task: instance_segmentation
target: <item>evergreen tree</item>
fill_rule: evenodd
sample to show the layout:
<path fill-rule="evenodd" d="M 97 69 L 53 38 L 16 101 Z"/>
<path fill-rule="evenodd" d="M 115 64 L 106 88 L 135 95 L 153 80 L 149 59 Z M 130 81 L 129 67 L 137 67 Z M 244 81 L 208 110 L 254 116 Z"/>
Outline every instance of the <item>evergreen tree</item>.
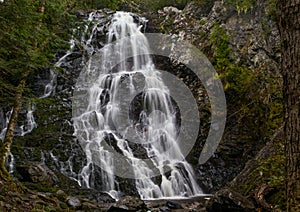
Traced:
<path fill-rule="evenodd" d="M 70 3 L 69 1 L 49 0 L 19 0 L 17 1 L 7 0 L 0 4 L 0 35 L 0 104 L 13 104 L 13 109 L 4 140 L 0 145 L 0 174 L 3 180 L 9 176 L 5 167 L 5 160 L 9 153 L 14 134 L 14 130 L 17 122 L 19 112 L 22 106 L 22 101 L 26 88 L 26 82 L 30 75 L 35 73 L 42 68 L 49 64 L 54 57 L 55 50 L 59 48 L 65 48 L 68 44 L 61 38 L 65 38 L 65 24 L 69 17 L 67 8 Z"/>

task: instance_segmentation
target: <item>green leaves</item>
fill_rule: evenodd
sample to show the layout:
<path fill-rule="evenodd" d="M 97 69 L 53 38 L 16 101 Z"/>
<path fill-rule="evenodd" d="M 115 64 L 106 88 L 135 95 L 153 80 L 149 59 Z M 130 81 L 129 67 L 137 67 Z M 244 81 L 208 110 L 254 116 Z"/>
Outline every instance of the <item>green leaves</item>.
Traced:
<path fill-rule="evenodd" d="M 0 91 L 2 91 L 0 98 L 4 101 L 14 93 L 15 88 L 25 72 L 34 73 L 44 67 L 49 65 L 55 56 L 55 52 L 59 49 L 64 49 L 68 48 L 68 43 L 66 42 L 71 34 L 69 31 L 69 24 L 73 18 L 66 9 L 70 2 L 69 0 L 49 0 L 45 1 L 29 0 L 19 0 L 17 1 L 7 0 L 0 4 L 0 44 Z"/>

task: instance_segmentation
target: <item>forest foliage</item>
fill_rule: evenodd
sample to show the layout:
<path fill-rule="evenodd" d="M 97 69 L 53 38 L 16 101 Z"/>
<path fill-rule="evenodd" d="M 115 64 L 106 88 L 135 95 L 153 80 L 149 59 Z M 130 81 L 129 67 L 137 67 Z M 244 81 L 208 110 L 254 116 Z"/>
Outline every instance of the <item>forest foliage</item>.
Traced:
<path fill-rule="evenodd" d="M 74 3 L 78 7 L 76 8 L 87 9 L 85 10 L 92 9 L 97 9 L 108 8 L 114 10 L 120 10 L 124 9 L 135 12 L 154 12 L 163 8 L 169 6 L 177 7 L 179 9 L 183 9 L 189 2 L 194 2 L 201 6 L 206 7 L 212 7 L 212 6 L 216 0 L 79 0 Z M 239 14 L 242 13 L 246 13 L 250 10 L 255 8 L 256 6 L 260 4 L 260 0 L 221 0 L 225 5 L 233 7 L 237 10 Z M 269 4 L 266 12 L 270 17 L 275 18 L 275 14 L 277 13 L 276 4 L 277 0 L 268 0 Z"/>
<path fill-rule="evenodd" d="M 156 0 L 152 1 L 148 0 L 80 0 L 49 0 L 45 1 L 41 0 L 20 0 L 18 1 L 6 0 L 0 4 L 0 28 L 1 32 L 0 37 L 0 105 L 12 104 L 14 95 L 16 91 L 18 83 L 22 78 L 22 73 L 29 71 L 31 76 L 38 73 L 40 69 L 51 66 L 56 57 L 57 50 L 65 50 L 69 47 L 68 41 L 72 35 L 71 30 L 75 23 L 75 12 L 80 9 L 87 10 L 105 8 L 116 10 L 129 5 L 147 11 L 154 11 L 165 6 L 174 6 L 182 8 L 191 0 Z M 257 95 L 257 92 L 250 92 L 259 86 L 255 80 L 260 76 L 255 76 L 253 72 L 239 64 L 235 64 L 231 55 L 231 51 L 229 41 L 230 36 L 226 32 L 219 24 L 215 24 L 210 34 L 210 44 L 213 49 L 213 53 L 212 62 L 224 84 L 227 94 L 235 99 L 238 104 L 242 105 L 244 113 L 259 114 L 264 122 L 261 132 L 266 132 L 265 128 L 271 129 L 271 133 L 277 128 L 281 120 L 282 105 L 279 103 L 281 99 L 280 92 L 276 91 L 276 86 L 270 81 L 269 93 L 277 101 L 270 101 L 265 104 L 264 99 L 260 99 L 262 95 Z M 224 3 L 237 8 L 241 8 L 245 12 L 254 7 L 257 0 L 224 0 Z M 268 10 L 271 14 L 275 14 L 276 9 L 275 4 L 276 0 L 270 0 Z M 203 6 L 209 6 L 215 1 L 203 0 L 193 0 Z M 45 4 L 45 10 L 42 15 L 38 9 L 41 4 Z M 28 88 L 25 93 L 27 97 L 32 97 L 32 94 Z"/>
<path fill-rule="evenodd" d="M 129 0 L 51 0 L 44 1 L 36 0 L 20 0 L 16 1 L 8 0 L 4 0 L 0 5 L 0 28 L 1 32 L 0 36 L 0 104 L 2 105 L 11 103 L 18 84 L 22 77 L 22 73 L 28 70 L 32 76 L 42 69 L 47 66 L 51 66 L 56 57 L 56 52 L 60 49 L 67 49 L 69 45 L 67 42 L 72 35 L 71 30 L 75 22 L 74 19 L 76 10 L 81 9 L 87 10 L 103 8 L 107 7 L 115 10 L 130 5 L 140 8 L 146 11 L 159 9 L 165 6 L 170 6 L 183 7 L 191 0 L 156 0 L 152 1 L 148 0 L 131 0 L 129 5 Z M 235 98 L 244 96 L 251 88 L 256 87 L 253 79 L 257 78 L 253 72 L 244 67 L 239 64 L 234 64 L 231 55 L 231 50 L 229 46 L 229 36 L 219 24 L 215 24 L 210 35 L 210 42 L 214 51 L 212 61 L 220 76 L 224 83 L 225 90 Z M 245 12 L 255 6 L 256 0 L 224 0 L 224 3 L 237 8 L 241 8 Z M 256 109 L 264 111 L 268 111 L 269 116 L 276 117 L 281 113 L 282 107 L 277 100 L 271 102 L 267 108 L 262 109 L 260 106 Z M 276 12 L 275 6 L 276 0 L 270 0 L 268 9 L 270 16 Z M 215 1 L 203 0 L 193 0 L 204 6 L 210 5 Z M 279 121 L 275 119 L 276 121 L 269 123 L 273 131 L 278 125 Z M 45 10 L 43 14 L 39 13 L 38 8 L 42 3 L 45 4 Z M 26 97 L 32 96 L 31 90 L 25 90 Z M 271 94 L 280 100 L 276 91 L 272 89 Z M 262 100 L 255 100 L 256 103 Z M 258 99 L 260 95 L 256 95 Z"/>
<path fill-rule="evenodd" d="M 204 6 L 211 6 L 214 1 L 206 0 L 76 0 L 20 0 L 16 1 L 8 0 L 4 0 L 0 5 L 0 82 L 0 105 L 12 104 L 14 95 L 17 90 L 18 83 L 22 78 L 22 73 L 29 71 L 31 75 L 35 75 L 42 69 L 53 64 L 58 50 L 64 50 L 68 49 L 68 41 L 72 35 L 71 30 L 75 21 L 75 11 L 79 9 L 86 10 L 106 8 L 117 10 L 124 8 L 128 10 L 153 12 L 166 6 L 174 6 L 182 10 L 187 3 L 192 1 Z M 263 91 L 262 82 L 258 85 L 256 79 L 260 78 L 259 73 L 255 73 L 239 64 L 234 64 L 231 57 L 231 51 L 229 43 L 229 36 L 223 28 L 219 24 L 215 24 L 210 35 L 210 44 L 213 49 L 213 57 L 212 62 L 224 84 L 226 94 L 233 98 L 240 107 L 244 116 L 256 116 L 256 120 L 260 120 L 262 123 L 255 123 L 254 127 L 262 135 L 271 136 L 282 123 L 282 96 L 276 84 L 270 79 L 264 79 L 269 87 L 265 91 L 270 98 L 266 99 L 264 95 L 260 95 L 255 90 Z M 275 184 L 272 186 L 279 186 L 282 182 L 283 170 L 282 155 L 277 158 L 273 158 L 268 161 L 267 165 L 261 166 L 257 172 L 271 170 L 276 170 L 276 173 L 270 172 L 268 183 Z M 226 5 L 235 7 L 239 14 L 246 13 L 254 8 L 259 0 L 222 0 Z M 276 4 L 276 0 L 269 0 L 269 5 L 265 13 L 272 19 L 276 19 L 277 15 Z M 32 92 L 28 89 L 24 92 L 26 98 L 32 97 Z M 40 14 L 39 9 L 41 4 L 45 4 L 45 11 Z"/>
<path fill-rule="evenodd" d="M 0 85 L 0 101 L 1 105 L 11 102 L 13 98 L 20 80 L 24 77 L 22 73 L 29 72 L 29 75 L 35 74 L 41 69 L 51 65 L 57 49 L 67 49 L 68 45 L 67 41 L 70 35 L 70 21 L 73 17 L 66 11 L 69 4 L 68 0 L 33 1 L 25 0 L 21 0 L 15 1 L 7 0 L 0 4 L 0 31 L 2 32 L 0 35 Z M 42 3 L 44 6 L 44 10 L 42 14 L 39 10 Z M 26 94 L 30 96 L 29 89 Z"/>

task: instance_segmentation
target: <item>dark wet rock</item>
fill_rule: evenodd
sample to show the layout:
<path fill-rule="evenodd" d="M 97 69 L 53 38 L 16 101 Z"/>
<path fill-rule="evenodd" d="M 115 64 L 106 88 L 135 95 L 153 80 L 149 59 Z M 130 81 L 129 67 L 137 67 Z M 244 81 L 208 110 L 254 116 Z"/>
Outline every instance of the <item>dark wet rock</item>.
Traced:
<path fill-rule="evenodd" d="M 67 200 L 67 204 L 72 207 L 75 208 L 79 208 L 81 205 L 81 201 L 76 197 L 68 197 Z"/>
<path fill-rule="evenodd" d="M 138 192 L 135 185 L 136 185 L 135 183 L 135 179 L 128 179 L 117 176 L 116 175 L 116 179 L 120 184 L 120 189 L 122 192 L 121 196 L 129 195 L 132 196 L 139 196 Z"/>
<path fill-rule="evenodd" d="M 22 165 L 18 165 L 16 168 L 19 174 L 21 175 L 22 181 L 29 182 L 45 184 L 50 186 L 56 184 L 58 181 L 58 179 L 54 172 L 49 169 L 45 164 L 37 162 L 30 162 Z"/>
<path fill-rule="evenodd" d="M 183 10 L 183 12 L 186 12 L 195 17 L 199 18 L 209 16 L 207 15 L 211 12 L 213 5 L 214 7 L 214 1 L 209 1 L 206 6 L 203 6 L 199 5 L 199 2 L 193 1 L 194 2 L 189 2 Z"/>
<path fill-rule="evenodd" d="M 255 210 L 255 207 L 253 203 L 245 197 L 239 193 L 233 190 L 228 188 L 225 188 L 215 193 L 213 197 L 209 200 L 209 202 L 207 206 L 207 210 L 212 212 L 217 211 L 251 211 Z"/>
<path fill-rule="evenodd" d="M 63 201 L 67 198 L 67 194 L 62 190 L 58 190 L 55 194 L 55 195 L 59 200 Z"/>
<path fill-rule="evenodd" d="M 236 12 L 227 8 L 219 1 L 208 8 L 199 7 L 195 2 L 191 3 L 183 10 L 169 7 L 158 13 L 160 22 L 151 20 L 150 31 L 155 32 L 162 31 L 177 34 L 180 38 L 188 40 L 196 46 L 204 50 L 209 47 L 209 37 L 212 28 L 215 23 L 222 25 L 230 35 L 230 45 L 233 51 L 233 61 L 238 61 L 240 56 L 248 68 L 258 70 L 263 68 L 267 76 L 272 79 L 277 77 L 278 45 L 278 31 L 272 21 L 266 21 L 262 15 L 252 16 L 242 14 L 238 16 Z M 86 58 L 82 58 L 83 54 L 81 45 L 77 43 L 74 52 L 67 57 L 57 78 L 57 87 L 55 97 L 48 98 L 38 103 L 35 115 L 39 128 L 22 138 L 17 137 L 13 147 L 13 152 L 17 164 L 24 160 L 44 161 L 52 170 L 59 171 L 68 176 L 78 180 L 78 173 L 86 161 L 85 156 L 80 145 L 73 136 L 73 128 L 71 124 L 72 105 L 71 98 L 75 83 L 80 71 L 84 69 L 84 62 Z M 203 87 L 193 72 L 179 65 L 168 59 L 154 56 L 155 63 L 159 69 L 166 70 L 177 76 L 188 85 L 199 105 L 201 124 L 199 136 L 193 149 L 186 159 L 197 167 L 196 172 L 199 183 L 209 191 L 214 191 L 220 188 L 230 181 L 243 167 L 247 160 L 253 156 L 255 151 L 259 149 L 258 145 L 259 141 L 252 139 L 239 139 L 238 134 L 253 134 L 247 128 L 247 121 L 243 122 L 244 128 L 235 127 L 231 117 L 228 129 L 232 132 L 226 134 L 216 154 L 205 165 L 197 166 L 197 162 L 209 127 L 210 111 L 209 101 Z M 71 180 L 59 186 L 70 196 L 79 196 L 98 203 L 111 203 L 115 202 L 108 194 L 99 192 L 102 187 L 102 182 L 95 182 L 95 189 L 81 189 L 76 182 Z M 43 93 L 43 89 L 49 77 L 49 69 L 39 72 L 39 76 L 33 79 L 37 82 L 34 90 L 40 97 Z M 120 187 L 126 194 L 139 196 L 133 180 L 115 178 L 120 182 Z M 239 204 L 229 198 L 227 193 L 222 192 L 214 205 L 217 211 L 220 204 L 231 204 L 239 210 Z M 129 211 L 129 201 L 118 205 L 112 206 L 111 210 Z M 100 31 L 95 38 L 105 39 L 105 26 L 102 34 Z M 136 152 L 142 159 L 145 152 L 137 147 Z M 170 209 L 165 202 L 155 208 Z M 83 202 L 81 207 L 94 208 L 87 202 Z M 99 169 L 95 168 L 96 172 L 93 177 L 98 178 L 100 173 Z M 98 13 L 104 17 L 113 12 L 104 10 L 105 14 Z M 83 18 L 87 16 L 78 10 L 77 15 Z M 42 179 L 41 175 L 33 179 Z M 239 182 L 243 178 L 236 178 Z M 204 208 L 200 204 L 199 210 Z M 266 30 L 271 32 L 265 34 Z M 73 165 L 72 170 L 69 164 Z M 51 184 L 55 183 L 50 179 Z M 183 206 L 187 208 L 192 206 Z"/>
<path fill-rule="evenodd" d="M 282 205 L 284 205 L 286 201 L 283 195 L 284 191 L 284 184 L 280 183 L 276 185 L 274 184 L 266 183 L 266 179 L 269 175 L 264 171 L 270 168 L 270 162 L 273 166 L 275 157 L 277 161 L 284 153 L 284 148 L 281 144 L 283 140 L 283 127 L 282 125 L 273 136 L 271 140 L 267 143 L 265 147 L 261 149 L 254 159 L 249 160 L 242 171 L 230 182 L 229 187 L 237 191 L 246 195 L 250 199 L 255 199 L 256 207 L 268 211 L 276 210 L 280 211 L 279 206 L 283 209 Z M 275 178 L 280 178 L 284 179 L 284 175 L 281 174 L 278 167 L 275 172 L 271 172 L 271 176 Z M 282 159 L 281 164 L 285 161 Z M 281 162 L 276 161 L 277 164 Z"/>
<path fill-rule="evenodd" d="M 117 211 L 141 211 L 147 209 L 146 204 L 140 198 L 132 196 L 127 196 L 123 197 L 116 203 L 112 206 L 110 208 L 108 211 L 112 211 L 110 212 Z"/>
<path fill-rule="evenodd" d="M 276 85 L 280 90 L 281 80 L 278 63 L 280 58 L 279 43 L 279 33 L 275 22 L 265 15 L 266 3 L 262 3 L 256 6 L 251 12 L 238 14 L 234 7 L 229 7 L 221 1 L 212 1 L 204 7 L 194 2 L 189 3 L 183 10 L 177 10 L 169 7 L 158 11 L 156 18 L 152 14 L 151 27 L 151 31 L 158 32 L 167 33 L 189 42 L 201 50 L 209 59 L 213 58 L 214 52 L 212 48 L 214 44 L 210 43 L 210 38 L 215 25 L 219 25 L 226 33 L 229 36 L 230 58 L 236 66 L 251 70 L 256 75 L 263 79 L 271 77 L 274 81 L 260 86 L 265 87 Z M 196 102 L 201 109 L 200 114 L 200 132 L 197 140 L 187 159 L 191 164 L 195 166 L 197 179 L 201 187 L 208 193 L 214 192 L 226 185 L 242 170 L 249 159 L 253 158 L 256 154 L 265 144 L 266 132 L 262 133 L 254 127 L 260 120 L 251 116 L 245 116 L 240 119 L 239 114 L 236 112 L 237 108 L 236 102 L 226 92 L 227 104 L 227 112 L 229 119 L 227 119 L 225 132 L 216 152 L 205 164 L 198 165 L 198 159 L 208 132 L 210 116 L 206 104 L 200 101 Z M 200 87 L 196 77 L 181 67 L 176 69 L 169 65 L 180 79 L 187 79 L 187 84 L 197 100 L 197 91 L 201 90 L 205 94 L 202 89 L 195 89 Z M 163 60 L 158 57 L 154 58 L 159 69 L 166 70 L 168 59 Z M 261 107 L 268 108 L 268 104 L 261 103 Z M 153 29 L 156 25 L 156 31 Z"/>
<path fill-rule="evenodd" d="M 198 197 L 194 197 L 186 199 L 176 199 L 168 200 L 164 199 L 152 200 L 146 200 L 144 201 L 150 211 L 163 211 L 161 210 L 170 211 L 197 211 L 205 211 L 205 204 L 204 204 L 207 198 L 208 197 L 200 196 Z"/>
<path fill-rule="evenodd" d="M 123 212 L 132 211 L 136 211 L 134 210 L 127 210 L 129 209 L 125 206 L 118 207 L 114 206 L 112 206 L 106 211 L 109 212 Z"/>
<path fill-rule="evenodd" d="M 161 207 L 158 209 L 162 212 L 170 212 L 171 211 L 169 207 L 165 206 Z"/>
<path fill-rule="evenodd" d="M 72 123 L 72 99 L 74 87 L 82 70 L 84 70 L 87 54 L 83 48 L 80 40 L 81 32 L 78 32 L 77 37 L 73 51 L 65 57 L 60 63 L 60 68 L 57 68 L 57 80 L 56 84 L 55 95 L 39 100 L 36 106 L 34 113 L 35 120 L 38 124 L 38 128 L 34 130 L 29 134 L 23 137 L 16 137 L 14 144 L 12 148 L 12 152 L 15 157 L 16 164 L 20 164 L 23 161 L 36 161 L 45 163 L 53 171 L 59 172 L 68 177 L 81 180 L 79 174 L 84 165 L 86 165 L 86 157 L 82 148 L 78 140 L 73 136 L 74 130 Z M 44 91 L 45 85 L 49 82 L 50 74 L 49 68 L 42 71 L 31 79 L 34 85 L 33 89 L 37 96 L 42 96 Z M 93 43 L 106 43 L 106 34 L 107 28 L 106 24 L 109 23 L 111 11 L 107 10 L 100 10 L 95 12 L 98 16 L 103 18 L 103 30 L 99 24 L 99 31 L 93 39 Z M 72 182 L 66 181 L 71 186 L 68 188 L 63 188 L 62 190 L 74 192 L 76 186 Z M 77 14 L 80 20 L 87 18 L 88 14 L 78 10 Z M 95 189 L 99 191 L 103 190 L 102 183 L 95 183 Z M 99 201 L 103 200 L 92 192 L 92 199 Z M 58 50 L 57 57 L 63 56 L 66 52 Z M 98 173 L 91 177 L 94 178 L 100 178 Z M 111 201 L 110 197 L 103 201 Z"/>
<path fill-rule="evenodd" d="M 89 201 L 100 204 L 107 203 L 115 203 L 116 201 L 108 194 L 104 192 L 99 191 L 94 189 L 86 189 L 79 187 L 75 189 L 69 189 L 67 193 L 73 196 L 76 196 L 86 200 Z"/>
<path fill-rule="evenodd" d="M 181 204 L 174 202 L 170 201 L 167 201 L 166 206 L 171 209 L 182 209 L 183 207 L 182 208 Z"/>
<path fill-rule="evenodd" d="M 255 158 L 247 162 L 247 163 L 243 170 L 231 181 L 229 185 L 233 188 L 238 189 L 242 192 L 240 185 L 245 184 L 249 177 L 252 172 L 259 167 L 262 163 L 262 162 L 266 160 L 272 156 L 276 153 L 276 148 L 273 142 L 268 142 L 265 147 L 261 149 Z M 282 134 L 282 128 L 280 131 L 280 134 Z"/>
<path fill-rule="evenodd" d="M 77 10 L 75 13 L 77 17 L 85 17 L 86 15 L 86 13 L 82 10 Z"/>
<path fill-rule="evenodd" d="M 97 205 L 93 203 L 89 202 L 83 202 L 81 208 L 82 206 L 82 210 L 85 211 L 89 211 L 97 209 Z"/>
<path fill-rule="evenodd" d="M 132 196 L 124 196 L 126 197 L 122 197 L 116 204 L 117 208 L 118 207 L 122 205 L 124 205 L 130 209 L 141 209 L 145 208 L 146 204 L 145 206 L 144 200 L 143 202 L 140 198 Z"/>
<path fill-rule="evenodd" d="M 104 192 L 100 192 L 96 190 L 92 189 L 91 189 L 84 191 L 87 192 L 80 196 L 83 197 L 84 197 L 92 201 L 99 203 L 115 203 L 115 199 L 114 199 L 108 194 Z M 81 193 L 83 193 L 82 190 Z"/>

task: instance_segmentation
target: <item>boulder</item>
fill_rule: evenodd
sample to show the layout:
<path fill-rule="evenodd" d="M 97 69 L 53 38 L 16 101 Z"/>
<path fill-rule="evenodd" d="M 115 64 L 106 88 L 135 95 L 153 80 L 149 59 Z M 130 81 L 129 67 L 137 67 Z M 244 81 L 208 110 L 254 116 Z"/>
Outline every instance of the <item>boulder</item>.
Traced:
<path fill-rule="evenodd" d="M 82 209 L 83 211 L 87 211 L 96 210 L 97 209 L 97 205 L 93 203 L 89 202 L 83 202 L 82 205 Z"/>
<path fill-rule="evenodd" d="M 171 209 L 183 209 L 183 207 L 181 206 L 182 205 L 176 202 L 171 201 L 167 201 L 166 206 Z"/>
<path fill-rule="evenodd" d="M 67 198 L 67 194 L 62 190 L 58 190 L 55 194 L 55 195 L 59 200 L 63 201 Z"/>
<path fill-rule="evenodd" d="M 45 164 L 38 162 L 28 162 L 28 163 L 21 165 L 17 166 L 16 168 L 18 172 L 21 176 L 21 181 L 28 182 L 39 183 L 51 186 L 56 184 L 58 181 L 58 179 L 54 172 L 49 169 Z"/>
<path fill-rule="evenodd" d="M 144 210 L 147 208 L 145 203 L 140 198 L 132 196 L 127 196 L 123 197 L 116 203 L 112 206 L 110 207 L 108 211 L 112 212 L 115 211 L 135 211 Z"/>
<path fill-rule="evenodd" d="M 71 207 L 75 208 L 79 208 L 81 205 L 81 201 L 76 197 L 68 197 L 67 200 L 67 204 Z"/>
<path fill-rule="evenodd" d="M 233 190 L 228 188 L 225 188 L 221 190 L 215 193 L 215 194 L 209 201 L 207 206 L 207 210 L 212 212 L 215 211 L 251 211 L 255 210 L 255 207 L 253 203 L 241 194 Z"/>

